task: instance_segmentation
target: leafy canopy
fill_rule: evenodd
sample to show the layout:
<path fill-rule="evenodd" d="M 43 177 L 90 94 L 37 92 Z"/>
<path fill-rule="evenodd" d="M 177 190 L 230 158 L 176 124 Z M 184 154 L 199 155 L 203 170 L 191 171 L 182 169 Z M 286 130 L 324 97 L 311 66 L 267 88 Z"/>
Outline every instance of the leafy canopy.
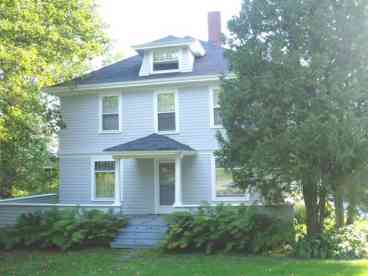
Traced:
<path fill-rule="evenodd" d="M 224 92 L 220 98 L 224 120 L 224 126 L 227 132 L 226 137 L 218 135 L 223 149 L 217 153 L 224 164 L 231 168 L 242 166 L 242 170 L 233 170 L 239 184 L 244 187 L 255 185 L 271 201 L 283 201 L 283 195 L 297 189 L 302 191 L 307 210 L 307 222 L 310 232 L 318 232 L 322 230 L 327 195 L 333 191 L 336 183 L 367 166 L 367 136 L 368 112 L 367 108 L 368 48 L 368 28 L 367 21 L 368 1 L 364 0 L 244 0 L 240 14 L 229 22 L 231 49 L 227 52 L 236 78 L 224 81 Z"/>
<path fill-rule="evenodd" d="M 27 184 L 33 182 L 47 160 L 47 143 L 50 135 L 58 129 L 60 120 L 56 104 L 40 92 L 42 88 L 74 77 L 86 68 L 86 62 L 103 52 L 107 39 L 103 31 L 103 25 L 96 13 L 94 1 L 90 0 L 70 0 L 50 1 L 28 0 L 2 0 L 0 4 L 0 126 L 0 196 L 10 196 L 11 188 L 16 184 Z"/>

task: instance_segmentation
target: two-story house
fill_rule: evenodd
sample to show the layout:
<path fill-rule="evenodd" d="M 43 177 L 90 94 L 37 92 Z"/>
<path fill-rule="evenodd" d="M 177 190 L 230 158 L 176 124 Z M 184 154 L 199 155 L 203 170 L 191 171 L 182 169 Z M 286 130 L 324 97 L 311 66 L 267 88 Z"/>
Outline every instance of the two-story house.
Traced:
<path fill-rule="evenodd" d="M 208 18 L 209 41 L 205 42 L 191 37 L 182 38 L 169 36 L 149 43 L 133 46 L 138 54 L 74 80 L 71 84 L 65 84 L 50 89 L 52 94 L 60 97 L 62 114 L 66 127 L 59 132 L 60 184 L 59 199 L 61 203 L 88 204 L 92 206 L 109 205 L 119 208 L 126 214 L 155 214 L 168 213 L 179 208 L 193 208 L 204 202 L 212 204 L 219 202 L 246 203 L 252 201 L 253 197 L 234 187 L 232 176 L 216 162 L 214 152 L 219 146 L 216 137 L 216 131 L 222 131 L 218 100 L 220 77 L 229 75 L 229 69 L 220 40 L 221 30 L 220 13 L 211 11 Z"/>

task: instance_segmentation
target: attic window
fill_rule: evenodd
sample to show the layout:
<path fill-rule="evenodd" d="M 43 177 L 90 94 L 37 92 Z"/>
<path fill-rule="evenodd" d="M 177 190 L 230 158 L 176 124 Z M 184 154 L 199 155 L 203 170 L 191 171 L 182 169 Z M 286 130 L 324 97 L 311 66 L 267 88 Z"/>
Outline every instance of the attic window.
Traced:
<path fill-rule="evenodd" d="M 162 49 L 158 50 L 153 51 L 153 72 L 164 72 L 171 71 L 175 70 L 175 71 L 179 69 L 179 57 L 178 50 L 176 49 Z"/>

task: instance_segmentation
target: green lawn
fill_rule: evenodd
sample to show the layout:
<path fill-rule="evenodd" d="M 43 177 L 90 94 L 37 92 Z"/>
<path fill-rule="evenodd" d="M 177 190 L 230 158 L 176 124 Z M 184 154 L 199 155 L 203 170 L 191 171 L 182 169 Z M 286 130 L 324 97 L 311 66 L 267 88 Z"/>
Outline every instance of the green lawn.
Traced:
<path fill-rule="evenodd" d="M 307 261 L 273 257 L 250 257 L 235 255 L 216 255 L 208 256 L 197 254 L 175 255 L 167 255 L 152 251 L 144 251 L 132 253 L 122 250 L 100 249 L 88 249 L 80 251 L 67 253 L 40 251 L 29 252 L 25 251 L 17 251 L 9 253 L 0 252 L 0 276 L 15 275 L 22 275 L 26 276 L 39 275 L 57 276 L 62 275 L 74 276 L 105 275 L 160 276 L 182 276 L 186 275 L 205 276 L 226 276 L 271 275 L 275 276 L 282 275 L 297 276 L 301 275 L 314 276 L 332 275 L 336 276 L 343 275 L 368 275 L 368 260 L 362 261 Z"/>

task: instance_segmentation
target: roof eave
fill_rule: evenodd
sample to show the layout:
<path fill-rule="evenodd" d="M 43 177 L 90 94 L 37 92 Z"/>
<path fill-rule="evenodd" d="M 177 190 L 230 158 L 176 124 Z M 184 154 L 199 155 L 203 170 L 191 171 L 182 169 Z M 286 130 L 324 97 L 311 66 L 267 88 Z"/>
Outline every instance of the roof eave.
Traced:
<path fill-rule="evenodd" d="M 113 159 L 126 159 L 147 158 L 154 158 L 167 157 L 171 157 L 180 155 L 185 156 L 192 156 L 196 154 L 196 151 L 192 150 L 191 151 L 187 150 L 171 150 L 169 151 L 119 151 L 113 152 L 115 151 L 110 151 L 108 152 L 112 154 Z"/>
<path fill-rule="evenodd" d="M 167 78 L 133 81 L 118 82 L 106 83 L 93 84 L 81 85 L 75 85 L 59 87 L 50 87 L 43 90 L 45 92 L 52 95 L 59 96 L 70 96 L 82 91 L 86 91 L 105 90 L 121 88 L 143 87 L 152 86 L 165 85 L 176 84 L 193 83 L 204 82 L 219 81 L 221 77 L 225 77 L 227 79 L 233 78 L 236 76 L 230 73 L 225 75 L 221 74 L 216 74 L 184 77 Z"/>
<path fill-rule="evenodd" d="M 188 39 L 183 41 L 177 42 L 178 41 L 167 42 L 149 43 L 137 45 L 132 46 L 133 49 L 137 51 L 153 49 L 159 48 L 174 47 L 184 46 L 188 46 L 192 44 L 194 40 L 192 39 Z"/>
<path fill-rule="evenodd" d="M 163 48 L 174 47 L 188 47 L 192 52 L 195 56 L 203 56 L 207 53 L 206 52 L 200 41 L 196 39 L 188 39 L 187 41 L 181 42 L 169 43 L 171 42 L 159 43 L 146 44 L 133 46 L 131 47 L 141 55 L 147 50 L 159 49 Z"/>

